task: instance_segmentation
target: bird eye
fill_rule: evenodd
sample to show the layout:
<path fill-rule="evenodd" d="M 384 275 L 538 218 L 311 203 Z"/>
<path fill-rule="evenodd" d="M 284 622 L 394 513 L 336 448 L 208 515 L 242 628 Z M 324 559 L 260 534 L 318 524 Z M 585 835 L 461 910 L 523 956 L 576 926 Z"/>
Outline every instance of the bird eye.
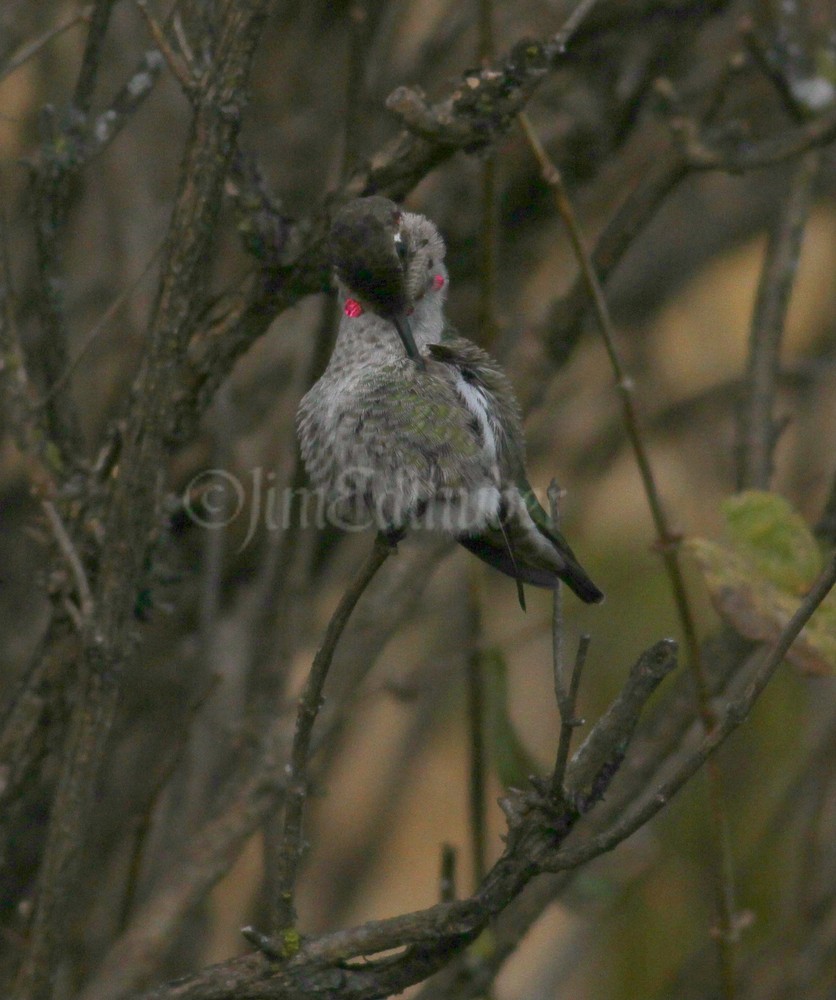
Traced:
<path fill-rule="evenodd" d="M 406 259 L 407 255 L 407 247 L 400 232 L 397 232 L 394 237 L 395 249 L 399 258 L 403 263 Z"/>

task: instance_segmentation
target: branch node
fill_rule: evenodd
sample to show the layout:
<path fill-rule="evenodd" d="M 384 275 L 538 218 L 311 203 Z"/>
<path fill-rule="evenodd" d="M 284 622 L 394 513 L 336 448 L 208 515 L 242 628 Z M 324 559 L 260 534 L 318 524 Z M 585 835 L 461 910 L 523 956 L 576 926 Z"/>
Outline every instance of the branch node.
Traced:
<path fill-rule="evenodd" d="M 194 96 L 199 84 L 193 69 L 183 56 L 178 55 L 173 49 L 169 43 L 162 28 L 148 9 L 147 0 L 135 0 L 137 8 L 145 21 L 152 38 L 184 93 L 191 100 Z"/>

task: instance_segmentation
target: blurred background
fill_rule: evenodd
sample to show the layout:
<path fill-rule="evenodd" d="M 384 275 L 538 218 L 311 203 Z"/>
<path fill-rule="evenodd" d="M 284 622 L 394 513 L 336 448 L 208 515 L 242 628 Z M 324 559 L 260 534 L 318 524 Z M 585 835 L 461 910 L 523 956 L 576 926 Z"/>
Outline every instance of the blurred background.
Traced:
<path fill-rule="evenodd" d="M 285 309 L 240 359 L 196 427 L 170 454 L 171 529 L 155 555 L 154 586 L 125 683 L 84 851 L 89 874 L 75 903 L 65 996 L 115 997 L 96 970 L 139 913 L 150 913 L 178 853 L 235 791 L 238 773 L 271 720 L 293 721 L 296 696 L 326 622 L 372 537 L 290 527 L 282 519 L 298 477 L 292 414 L 325 357 L 336 322 L 333 295 L 323 291 Z M 533 762 L 546 774 L 554 758 L 559 721 L 551 681 L 551 595 L 530 590 L 523 615 L 512 582 L 435 539 L 409 538 L 373 582 L 341 644 L 327 690 L 299 901 L 300 929 L 309 935 L 437 902 L 442 845 L 456 849 L 458 894 L 472 892 L 467 665 L 472 646 L 498 648 L 508 668 L 508 712 Z M 542 499 L 553 476 L 566 491 L 560 508 L 564 533 L 608 599 L 599 608 L 564 599 L 567 649 L 586 631 L 592 638 L 578 709 L 590 721 L 603 711 L 643 648 L 680 630 L 609 364 L 592 314 L 565 314 L 579 271 L 553 199 L 521 130 L 513 125 L 491 149 L 453 155 L 410 190 L 404 204 L 434 219 L 447 240 L 452 324 L 502 357 L 525 410 L 530 478 Z M 590 247 L 672 151 L 672 118 L 721 123 L 723 139 L 756 141 L 833 111 L 836 89 L 836 21 L 830 4 L 619 2 L 602 0 L 528 105 L 529 119 L 566 181 Z M 722 537 L 720 502 L 740 486 L 736 447 L 750 332 L 767 243 L 798 171 L 798 159 L 743 173 L 682 170 L 608 272 L 606 290 L 657 481 L 673 526 L 688 536 Z M 275 4 L 261 40 L 239 147 L 285 220 L 304 219 L 401 129 L 384 100 L 399 85 L 417 85 L 436 101 L 489 49 L 501 56 L 522 38 L 547 39 L 560 29 L 573 5 L 556 0 L 308 2 Z M 746 725 L 720 752 L 742 930 L 742 998 L 831 997 L 836 974 L 836 735 L 833 679 L 783 668 Z M 654 823 L 585 871 L 545 909 L 491 987 L 497 1000 L 712 997 L 711 898 L 704 787 L 699 775 Z M 137 374 L 190 117 L 189 104 L 166 68 L 124 128 L 75 178 L 59 233 L 61 302 L 84 456 L 93 461 Z M 33 205 L 33 164 L 74 89 L 87 28 L 80 3 L 4 1 L 0 13 L 0 187 L 13 312 L 34 372 L 45 350 Z M 783 339 L 776 416 L 782 423 L 771 485 L 813 525 L 824 519 L 836 464 L 836 160 L 828 146 L 818 156 Z M 38 476 L 6 427 L 0 429 L 0 682 L 8 705 L 54 613 L 54 545 L 40 502 Z M 275 818 L 266 818 L 230 849 L 224 874 L 197 892 L 133 985 L 137 988 L 247 950 L 238 928 L 265 920 L 265 843 L 275 836 Z M 62 697 L 41 724 L 37 775 L 7 807 L 0 880 L 1 977 L 12 977 L 25 943 L 69 697 Z M 92 110 L 103 112 L 155 44 L 137 7 L 126 0 L 114 4 Z M 254 265 L 239 234 L 240 202 L 231 179 L 213 258 L 213 295 L 239 286 Z M 701 639 L 722 631 L 696 565 L 684 564 Z M 487 862 L 502 853 L 501 782 L 488 759 Z M 204 43 L 213 3 L 183 0 L 179 24 L 194 46 Z M 751 36 L 761 39 L 763 66 L 752 53 Z"/>

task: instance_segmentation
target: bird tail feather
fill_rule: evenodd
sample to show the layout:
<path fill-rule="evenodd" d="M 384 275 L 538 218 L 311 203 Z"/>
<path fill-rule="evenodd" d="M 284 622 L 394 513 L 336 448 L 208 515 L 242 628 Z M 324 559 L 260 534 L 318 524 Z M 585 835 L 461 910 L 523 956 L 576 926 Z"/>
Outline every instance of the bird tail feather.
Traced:
<path fill-rule="evenodd" d="M 498 526 L 488 526 L 477 534 L 459 536 L 457 540 L 472 553 L 493 567 L 521 583 L 553 590 L 562 579 L 584 603 L 598 603 L 605 597 L 583 568 L 562 535 L 548 521 L 547 516 L 534 497 L 521 494 L 520 498 L 523 502 L 516 511 L 502 511 Z M 532 501 L 537 507 L 532 511 Z M 520 602 L 524 609 L 524 597 Z"/>

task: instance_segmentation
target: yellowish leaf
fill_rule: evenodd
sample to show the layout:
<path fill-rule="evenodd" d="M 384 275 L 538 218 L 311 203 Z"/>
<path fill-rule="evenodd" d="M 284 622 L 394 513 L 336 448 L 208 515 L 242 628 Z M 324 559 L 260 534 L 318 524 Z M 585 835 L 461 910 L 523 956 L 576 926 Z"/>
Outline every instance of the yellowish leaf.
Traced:
<path fill-rule="evenodd" d="M 758 563 L 734 548 L 703 539 L 692 538 L 685 541 L 686 550 L 695 557 L 702 571 L 711 599 L 719 614 L 742 635 L 751 640 L 770 643 L 775 642 L 798 607 L 800 597 L 781 588 L 763 574 Z M 836 598 L 831 594 L 813 616 L 787 654 L 787 660 L 804 673 L 829 674 L 836 670 Z"/>
<path fill-rule="evenodd" d="M 730 539 L 735 550 L 750 560 L 759 574 L 776 585 L 780 590 L 797 595 L 805 594 L 822 569 L 823 558 L 815 538 L 804 520 L 785 498 L 773 493 L 751 490 L 739 493 L 726 499 L 721 506 Z"/>

